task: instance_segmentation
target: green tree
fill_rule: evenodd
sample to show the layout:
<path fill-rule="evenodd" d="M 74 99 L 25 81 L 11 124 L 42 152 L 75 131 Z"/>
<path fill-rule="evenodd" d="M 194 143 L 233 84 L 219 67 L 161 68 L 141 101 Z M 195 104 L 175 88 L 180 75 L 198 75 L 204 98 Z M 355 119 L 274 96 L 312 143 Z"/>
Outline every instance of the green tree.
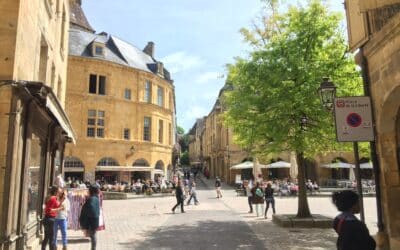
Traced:
<path fill-rule="evenodd" d="M 182 135 L 185 134 L 185 130 L 181 127 L 178 125 L 177 128 L 177 133 L 178 135 Z"/>
<path fill-rule="evenodd" d="M 189 166 L 190 164 L 189 155 L 188 151 L 186 151 L 182 153 L 180 160 L 181 165 L 184 166 Z"/>
<path fill-rule="evenodd" d="M 248 58 L 237 58 L 234 65 L 228 65 L 229 75 L 226 83 L 232 85 L 233 90 L 226 93 L 224 100 L 227 110 L 224 115 L 226 125 L 233 128 L 236 142 L 246 148 L 250 148 L 255 155 L 265 155 L 282 152 L 297 152 L 299 195 L 297 217 L 311 217 L 306 195 L 304 157 L 313 156 L 317 153 L 341 149 L 350 145 L 335 143 L 335 138 L 332 115 L 322 108 L 318 95 L 317 90 L 323 77 L 328 76 L 333 80 L 338 88 L 338 95 L 343 96 L 361 94 L 361 79 L 353 61 L 352 55 L 347 54 L 347 44 L 340 23 L 342 19 L 341 14 L 329 12 L 326 7 L 319 0 L 311 0 L 288 7 L 286 12 L 279 12 L 279 1 L 266 1 L 266 11 L 259 24 L 252 30 L 242 29 L 245 40 L 251 44 L 253 49 Z"/>

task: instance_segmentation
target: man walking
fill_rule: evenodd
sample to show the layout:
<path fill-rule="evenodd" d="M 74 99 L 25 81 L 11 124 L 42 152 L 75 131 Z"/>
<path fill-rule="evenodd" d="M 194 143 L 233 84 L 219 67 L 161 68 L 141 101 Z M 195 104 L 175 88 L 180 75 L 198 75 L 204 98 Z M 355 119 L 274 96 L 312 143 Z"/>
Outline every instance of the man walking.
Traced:
<path fill-rule="evenodd" d="M 194 200 L 194 204 L 197 205 L 198 205 L 199 202 L 197 198 L 196 189 L 196 185 L 195 181 L 193 181 L 191 187 L 190 192 L 189 190 L 190 194 L 190 197 L 188 201 L 187 200 L 187 205 L 191 205 L 190 204 L 192 197 Z"/>
<path fill-rule="evenodd" d="M 216 176 L 215 188 L 216 188 L 217 197 L 215 198 L 222 198 L 221 187 L 221 181 L 218 176 L 217 178 Z"/>
<path fill-rule="evenodd" d="M 251 189 L 253 188 L 253 184 L 252 180 L 248 181 L 245 181 L 246 195 L 247 195 L 249 208 L 250 208 L 249 213 L 253 213 L 252 198 L 252 194 Z"/>
<path fill-rule="evenodd" d="M 184 196 L 182 188 L 181 182 L 179 179 L 178 181 L 175 192 L 177 203 L 172 209 L 172 212 L 175 213 L 175 209 L 180 205 L 181 207 L 181 212 L 184 213 Z"/>

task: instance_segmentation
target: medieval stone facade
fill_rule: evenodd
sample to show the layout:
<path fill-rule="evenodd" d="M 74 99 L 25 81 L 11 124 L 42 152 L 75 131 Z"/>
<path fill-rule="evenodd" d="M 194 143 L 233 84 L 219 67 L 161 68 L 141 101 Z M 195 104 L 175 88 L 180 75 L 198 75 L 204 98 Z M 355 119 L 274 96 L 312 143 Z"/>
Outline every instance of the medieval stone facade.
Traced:
<path fill-rule="evenodd" d="M 62 162 L 65 144 L 70 141 L 74 141 L 75 137 L 68 119 L 64 111 L 66 82 L 69 17 L 69 2 L 65 0 L 3 0 L 0 5 L 0 143 L 0 249 L 38 249 L 40 239 L 40 219 L 43 213 L 42 205 L 48 186 L 53 184 L 56 175 L 62 172 Z"/>
<path fill-rule="evenodd" d="M 359 50 L 355 60 L 362 68 L 364 75 L 364 82 L 366 93 L 370 95 L 374 109 L 373 113 L 375 118 L 375 140 L 377 155 L 377 169 L 380 185 L 380 197 L 377 201 L 379 206 L 382 210 L 382 218 L 378 218 L 378 225 L 380 226 L 379 243 L 383 249 L 400 249 L 400 201 L 400 123 L 399 115 L 400 106 L 400 0 L 382 0 L 378 1 L 366 0 L 351 0 L 346 2 L 346 8 L 350 46 L 352 50 Z M 383 225 L 379 225 L 380 219 Z"/>
<path fill-rule="evenodd" d="M 115 181 L 130 182 L 134 179 L 150 179 L 157 175 L 166 175 L 172 171 L 172 152 L 175 141 L 175 98 L 173 82 L 168 71 L 164 68 L 162 63 L 154 59 L 155 44 L 151 42 L 142 50 L 114 36 L 103 32 L 96 35 L 84 15 L 79 1 L 72 2 L 71 9 L 71 23 L 68 65 L 67 111 L 70 116 L 78 137 L 77 144 L 67 148 L 65 165 L 66 177 L 92 181 L 96 179 L 102 179 L 110 183 Z"/>

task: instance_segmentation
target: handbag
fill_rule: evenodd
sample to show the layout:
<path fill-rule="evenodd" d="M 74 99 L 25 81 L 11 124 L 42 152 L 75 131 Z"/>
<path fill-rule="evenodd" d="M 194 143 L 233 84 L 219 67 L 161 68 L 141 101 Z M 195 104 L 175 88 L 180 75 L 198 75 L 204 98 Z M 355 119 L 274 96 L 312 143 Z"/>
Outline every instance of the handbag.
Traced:
<path fill-rule="evenodd" d="M 256 192 L 255 192 L 258 197 L 264 197 L 264 194 L 261 189 L 257 188 Z"/>

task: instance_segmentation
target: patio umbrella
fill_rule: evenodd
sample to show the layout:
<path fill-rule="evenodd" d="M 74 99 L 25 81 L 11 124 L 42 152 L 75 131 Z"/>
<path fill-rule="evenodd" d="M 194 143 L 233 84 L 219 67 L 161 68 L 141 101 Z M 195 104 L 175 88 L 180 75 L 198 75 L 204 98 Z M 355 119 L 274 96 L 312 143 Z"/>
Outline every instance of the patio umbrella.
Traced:
<path fill-rule="evenodd" d="M 287 162 L 283 161 L 279 161 L 277 162 L 276 162 L 269 164 L 266 165 L 266 168 L 271 168 L 269 169 L 276 168 L 290 168 L 291 166 L 291 164 Z"/>
<path fill-rule="evenodd" d="M 352 168 L 356 167 L 352 164 L 341 162 L 335 162 L 337 163 L 322 164 L 321 167 L 330 168 Z"/>
<path fill-rule="evenodd" d="M 253 163 L 252 161 L 246 161 L 239 164 L 231 166 L 230 169 L 252 169 L 254 164 Z"/>
<path fill-rule="evenodd" d="M 361 163 L 360 166 L 361 169 L 372 169 L 373 167 L 373 166 L 372 162 L 369 162 L 365 163 Z"/>

